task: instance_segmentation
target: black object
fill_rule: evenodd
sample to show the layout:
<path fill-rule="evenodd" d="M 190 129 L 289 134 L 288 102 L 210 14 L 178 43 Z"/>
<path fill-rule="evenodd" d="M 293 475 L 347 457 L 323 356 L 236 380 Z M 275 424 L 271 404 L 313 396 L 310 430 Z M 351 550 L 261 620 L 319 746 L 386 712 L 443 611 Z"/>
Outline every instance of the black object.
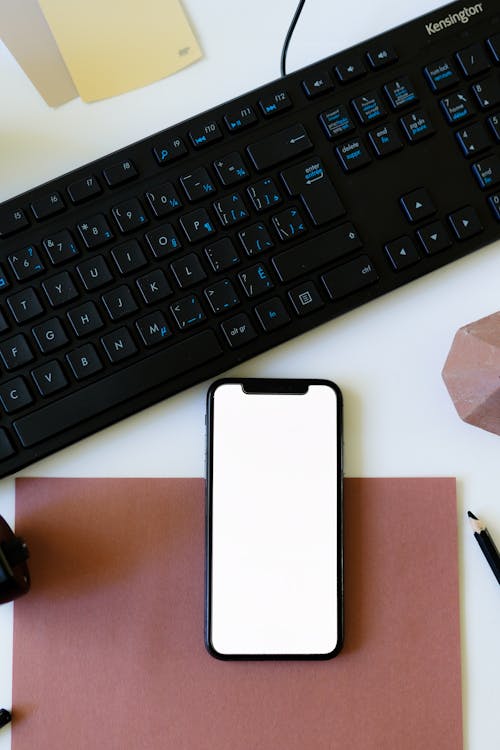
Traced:
<path fill-rule="evenodd" d="M 30 576 L 27 564 L 29 553 L 26 543 L 21 537 L 16 536 L 5 520 L 0 515 L 0 604 L 11 601 L 28 592 L 30 587 Z"/>
<path fill-rule="evenodd" d="M 6 725 L 11 722 L 12 718 L 12 716 L 10 712 L 6 709 L 0 709 L 0 728 L 4 727 Z"/>
<path fill-rule="evenodd" d="M 470 520 L 476 540 L 493 572 L 500 585 L 500 554 L 496 545 L 483 522 L 469 510 L 467 514 Z"/>
<path fill-rule="evenodd" d="M 499 34 L 500 14 L 497 0 L 486 0 L 463 11 L 463 3 L 454 3 L 269 84 L 5 202 L 0 207 L 0 349 L 2 412 L 0 431 L 0 476 L 14 472 L 38 459 L 196 383 L 206 379 L 500 238 L 500 106 L 494 105 L 500 86 Z"/>

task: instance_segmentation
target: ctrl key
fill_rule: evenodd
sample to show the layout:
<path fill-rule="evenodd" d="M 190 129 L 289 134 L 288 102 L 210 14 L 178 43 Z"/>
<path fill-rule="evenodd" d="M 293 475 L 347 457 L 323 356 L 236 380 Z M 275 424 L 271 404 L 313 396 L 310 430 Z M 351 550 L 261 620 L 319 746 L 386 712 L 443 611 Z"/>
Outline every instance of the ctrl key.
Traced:
<path fill-rule="evenodd" d="M 356 259 L 340 266 L 328 272 L 321 277 L 324 285 L 328 294 L 332 300 L 336 300 L 346 296 L 378 281 L 379 277 L 374 267 L 372 262 L 368 256 L 364 255 Z"/>

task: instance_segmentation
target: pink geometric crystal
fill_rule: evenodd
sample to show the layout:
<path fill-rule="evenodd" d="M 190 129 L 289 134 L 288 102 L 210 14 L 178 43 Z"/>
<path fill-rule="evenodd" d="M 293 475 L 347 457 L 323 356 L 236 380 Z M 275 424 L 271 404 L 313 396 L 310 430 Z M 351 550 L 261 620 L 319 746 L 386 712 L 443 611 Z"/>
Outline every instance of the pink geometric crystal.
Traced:
<path fill-rule="evenodd" d="M 442 372 L 443 379 L 460 417 L 466 422 L 493 433 L 500 435 L 500 311 L 460 328 L 456 334 Z"/>

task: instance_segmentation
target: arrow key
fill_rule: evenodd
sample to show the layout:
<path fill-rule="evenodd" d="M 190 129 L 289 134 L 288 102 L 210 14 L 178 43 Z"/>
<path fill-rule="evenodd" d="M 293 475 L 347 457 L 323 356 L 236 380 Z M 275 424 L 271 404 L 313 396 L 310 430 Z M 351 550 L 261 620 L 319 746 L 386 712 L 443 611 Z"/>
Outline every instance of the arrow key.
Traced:
<path fill-rule="evenodd" d="M 414 223 L 419 221 L 432 215 L 436 212 L 436 208 L 427 190 L 420 188 L 406 194 L 400 198 L 400 202 L 406 216 L 410 222 Z"/>
<path fill-rule="evenodd" d="M 449 247 L 452 243 L 448 231 L 442 222 L 436 221 L 418 230 L 417 234 L 425 252 L 430 255 L 441 251 Z"/>
<path fill-rule="evenodd" d="M 484 228 L 475 209 L 471 206 L 466 206 L 461 209 L 452 213 L 447 217 L 458 240 L 465 240 L 480 233 Z"/>
<path fill-rule="evenodd" d="M 385 250 L 394 270 L 399 271 L 419 261 L 420 257 L 416 247 L 412 239 L 407 236 L 403 236 L 390 242 L 385 245 Z"/>
<path fill-rule="evenodd" d="M 458 130 L 455 135 L 464 154 L 467 158 L 471 157 L 481 152 L 490 147 L 491 143 L 491 140 L 481 122 L 478 122 Z"/>
<path fill-rule="evenodd" d="M 492 77 L 491 78 L 479 81 L 472 86 L 472 89 L 481 109 L 485 110 L 497 105 L 500 104 L 500 82 Z"/>

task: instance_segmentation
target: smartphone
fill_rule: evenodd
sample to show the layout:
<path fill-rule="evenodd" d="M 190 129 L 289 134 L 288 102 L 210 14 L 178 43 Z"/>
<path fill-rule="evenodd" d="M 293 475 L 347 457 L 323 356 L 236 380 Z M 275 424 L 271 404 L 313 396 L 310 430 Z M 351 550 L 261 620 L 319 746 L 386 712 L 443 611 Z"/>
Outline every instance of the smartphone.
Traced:
<path fill-rule="evenodd" d="M 340 389 L 331 381 L 292 379 L 224 379 L 215 382 L 209 389 L 207 407 L 206 585 L 205 642 L 210 655 L 223 659 L 324 659 L 334 657 L 341 649 L 343 636 L 342 433 L 342 399 Z"/>

